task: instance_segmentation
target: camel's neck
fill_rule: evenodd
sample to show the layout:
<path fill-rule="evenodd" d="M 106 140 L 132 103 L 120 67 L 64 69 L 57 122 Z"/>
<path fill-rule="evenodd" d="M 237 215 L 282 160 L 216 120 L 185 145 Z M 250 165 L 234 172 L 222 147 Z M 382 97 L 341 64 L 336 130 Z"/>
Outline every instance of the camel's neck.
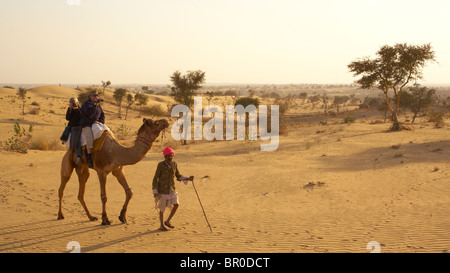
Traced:
<path fill-rule="evenodd" d="M 146 153 L 150 150 L 152 143 L 144 143 L 138 140 L 136 140 L 134 145 L 131 147 L 124 147 L 117 143 L 114 153 L 116 163 L 120 165 L 133 165 L 137 163 L 145 157 Z"/>

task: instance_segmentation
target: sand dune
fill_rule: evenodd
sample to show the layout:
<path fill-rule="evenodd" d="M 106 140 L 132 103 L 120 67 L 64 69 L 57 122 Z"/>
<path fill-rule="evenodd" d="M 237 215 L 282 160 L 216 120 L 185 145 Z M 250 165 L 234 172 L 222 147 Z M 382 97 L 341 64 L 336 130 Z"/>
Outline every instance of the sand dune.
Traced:
<path fill-rule="evenodd" d="M 38 87 L 32 88 L 28 90 L 29 93 L 38 96 L 43 97 L 64 98 L 77 97 L 79 93 L 80 92 L 76 90 L 71 88 L 58 86 L 41 86 L 43 87 Z"/>
<path fill-rule="evenodd" d="M 6 95 L 4 96 L 12 95 L 12 96 L 16 95 L 17 91 L 17 90 L 9 88 L 0 88 L 0 95 L 3 95 L 1 96 Z"/>
<path fill-rule="evenodd" d="M 422 118 L 417 119 L 414 131 L 387 132 L 388 124 L 369 124 L 374 117 L 366 112 L 352 124 L 343 124 L 340 117 L 329 119 L 326 127 L 307 119 L 281 136 L 279 150 L 272 152 L 260 152 L 260 141 L 199 141 L 183 146 L 167 137 L 162 144 L 159 139 L 141 162 L 125 168 L 128 181 L 134 193 L 128 209 L 128 224 L 121 224 L 117 218 L 125 199 L 123 189 L 112 176 L 108 177 L 107 189 L 108 197 L 107 210 L 113 225 L 105 226 L 88 220 L 78 200 L 78 181 L 74 173 L 66 188 L 63 209 L 66 219 L 57 221 L 59 176 L 60 163 L 65 151 L 49 151 L 31 150 L 25 155 L 0 150 L 0 252 L 68 252 L 67 245 L 70 241 L 78 241 L 82 252 L 346 252 L 370 252 L 365 248 L 370 241 L 380 242 L 381 252 L 450 252 L 450 181 L 449 124 L 439 130 Z M 151 185 L 157 162 L 162 160 L 161 150 L 169 144 L 176 148 L 175 158 L 183 175 L 194 175 L 196 186 L 213 230 L 211 234 L 204 218 L 192 185 L 177 184 L 180 200 L 180 207 L 172 222 L 176 228 L 167 232 L 159 232 L 158 215 L 154 207 Z M 51 114 L 44 111 L 37 116 L 26 115 L 25 121 L 42 123 L 36 128 L 49 139 L 57 138 L 63 125 L 66 98 L 42 98 L 38 99 L 42 107 L 49 101 L 63 106 L 51 108 L 56 112 Z M 97 175 L 91 171 L 85 198 L 92 214 L 99 217 L 101 212 L 100 191 Z M 20 109 L 6 97 L 1 100 L 0 120 L 2 128 L 10 128 L 9 119 L 20 119 Z M 125 122 L 115 117 L 115 106 L 106 104 L 108 126 L 113 128 Z M 133 133 L 140 126 L 141 120 L 136 111 L 131 111 L 127 123 Z M 11 133 L 1 132 L 0 139 L 3 143 Z M 211 178 L 200 181 L 205 174 Z"/>

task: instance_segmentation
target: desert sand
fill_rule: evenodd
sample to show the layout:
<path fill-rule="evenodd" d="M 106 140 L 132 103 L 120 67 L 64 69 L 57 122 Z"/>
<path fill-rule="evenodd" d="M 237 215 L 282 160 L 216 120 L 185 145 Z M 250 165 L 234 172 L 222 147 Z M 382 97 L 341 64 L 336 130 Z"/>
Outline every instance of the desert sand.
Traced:
<path fill-rule="evenodd" d="M 124 191 L 112 175 L 108 176 L 107 189 L 108 196 L 107 209 L 112 225 L 102 226 L 100 221 L 89 221 L 78 200 L 78 180 L 74 173 L 66 188 L 63 203 L 64 220 L 57 220 L 60 165 L 66 148 L 59 146 L 50 150 L 29 149 L 26 155 L 0 149 L 0 252 L 68 252 L 67 246 L 70 241 L 78 242 L 82 253 L 105 252 L 162 252 L 166 253 L 279 252 L 283 253 L 298 252 L 370 252 L 366 247 L 370 241 L 378 241 L 381 252 L 450 252 L 450 127 L 448 123 L 442 128 L 437 129 L 424 118 L 417 118 L 413 131 L 390 132 L 388 123 L 372 123 L 377 119 L 382 120 L 382 113 L 362 108 L 353 113 L 357 118 L 353 124 L 343 124 L 341 116 L 327 119 L 327 125 L 320 125 L 318 121 L 326 119 L 323 115 L 301 118 L 281 136 L 278 150 L 271 152 L 260 152 L 260 141 L 191 141 L 185 146 L 170 139 L 170 130 L 164 140 L 158 139 L 142 161 L 134 165 L 124 167 L 128 182 L 134 193 L 127 211 L 128 223 L 123 224 L 117 219 L 125 198 Z M 65 114 L 69 98 L 78 94 L 75 89 L 53 86 L 29 89 L 24 119 L 22 119 L 21 101 L 14 97 L 16 91 L 0 87 L 0 140 L 2 144 L 13 134 L 13 125 L 16 120 L 23 125 L 34 124 L 33 141 L 59 142 L 59 137 L 65 125 Z M 209 230 L 192 184 L 176 184 L 181 205 L 171 223 L 176 227 L 166 232 L 158 230 L 159 224 L 158 214 L 155 210 L 151 184 L 157 163 L 163 160 L 162 149 L 169 145 L 176 150 L 175 159 L 182 174 L 188 176 L 192 175 L 213 231 Z M 136 110 L 130 110 L 127 121 L 117 118 L 117 106 L 107 103 L 103 106 L 106 116 L 106 124 L 114 130 L 124 123 L 131 129 L 124 143 L 132 143 L 142 120 Z M 96 173 L 92 170 L 84 197 L 93 216 L 101 217 L 100 187 Z M 170 97 L 153 96 L 149 103 L 165 105 Z M 39 108 L 37 115 L 29 112 L 34 108 Z M 207 175 L 209 179 L 199 180 Z"/>

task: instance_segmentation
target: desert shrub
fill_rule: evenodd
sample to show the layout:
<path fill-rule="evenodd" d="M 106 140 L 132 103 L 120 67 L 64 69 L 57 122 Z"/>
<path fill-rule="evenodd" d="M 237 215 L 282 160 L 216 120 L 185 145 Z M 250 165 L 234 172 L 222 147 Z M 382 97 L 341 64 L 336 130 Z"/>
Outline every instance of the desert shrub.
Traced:
<path fill-rule="evenodd" d="M 363 102 L 360 106 L 360 108 L 377 108 L 384 104 L 384 102 L 382 98 L 378 97 L 365 97 Z M 362 105 L 364 106 L 361 106 Z"/>
<path fill-rule="evenodd" d="M 427 116 L 428 116 L 428 121 L 430 122 L 434 122 L 436 128 L 442 128 L 445 124 L 444 120 L 445 116 L 445 114 L 444 112 L 436 111 L 430 111 Z"/>
<path fill-rule="evenodd" d="M 34 108 L 30 110 L 29 114 L 34 115 L 38 115 L 40 112 L 40 108 Z"/>
<path fill-rule="evenodd" d="M 287 136 L 288 134 L 288 128 L 289 128 L 291 123 L 290 122 L 285 120 L 286 119 L 281 119 L 279 123 L 279 134 L 282 135 Z"/>
<path fill-rule="evenodd" d="M 64 145 L 58 140 L 55 139 L 51 141 L 47 141 L 48 145 L 48 150 L 55 151 L 61 150 L 65 150 L 66 149 Z"/>
<path fill-rule="evenodd" d="M 120 140 L 124 140 L 129 135 L 130 129 L 126 124 L 120 124 L 118 128 L 114 130 L 113 131 L 114 135 Z"/>
<path fill-rule="evenodd" d="M 364 104 L 360 104 L 359 107 L 361 109 L 369 109 L 370 107 L 371 106 L 367 103 L 362 103 Z"/>
<path fill-rule="evenodd" d="M 376 120 L 374 120 L 369 123 L 371 124 L 380 124 L 384 123 L 384 122 L 378 119 Z"/>
<path fill-rule="evenodd" d="M 331 117 L 337 117 L 337 113 L 333 111 L 328 111 L 328 116 Z"/>
<path fill-rule="evenodd" d="M 49 146 L 47 141 L 43 139 L 36 139 L 31 142 L 30 147 L 31 150 L 40 150 L 45 151 L 49 150 Z"/>
<path fill-rule="evenodd" d="M 29 126 L 28 130 L 27 130 L 23 127 L 20 126 L 19 122 L 16 121 L 14 124 L 14 135 L 5 142 L 5 144 L 4 149 L 10 151 L 22 153 L 27 153 L 30 143 L 32 137 L 33 125 Z"/>
<path fill-rule="evenodd" d="M 167 112 L 158 105 L 153 105 L 151 106 L 143 107 L 142 110 L 142 114 L 149 116 L 166 116 L 167 114 Z"/>
<path fill-rule="evenodd" d="M 253 106 L 257 107 L 259 106 L 259 102 L 258 98 L 248 97 L 241 97 L 243 98 L 239 98 L 236 102 L 235 105 L 241 105 L 245 107 L 247 107 L 249 105 L 255 105 Z"/>
<path fill-rule="evenodd" d="M 344 117 L 344 123 L 352 123 L 356 120 L 355 119 L 352 115 L 348 115 Z"/>
<path fill-rule="evenodd" d="M 49 151 L 53 151 L 64 150 L 65 148 L 65 146 L 61 144 L 62 143 L 58 140 L 53 140 L 49 141 L 42 138 L 38 138 L 40 139 L 33 140 L 30 145 L 30 149 L 33 150 Z"/>
<path fill-rule="evenodd" d="M 88 92 L 83 92 L 78 95 L 78 99 L 80 103 L 81 104 L 82 104 L 89 99 L 89 95 L 90 91 L 86 91 Z"/>

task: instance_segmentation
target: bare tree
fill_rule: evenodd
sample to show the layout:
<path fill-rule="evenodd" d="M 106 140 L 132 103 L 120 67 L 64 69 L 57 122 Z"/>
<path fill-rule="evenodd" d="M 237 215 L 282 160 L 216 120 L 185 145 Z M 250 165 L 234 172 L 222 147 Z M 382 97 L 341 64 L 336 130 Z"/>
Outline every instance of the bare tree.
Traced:
<path fill-rule="evenodd" d="M 109 81 L 106 82 L 102 81 L 102 85 L 103 89 L 102 93 L 104 94 L 105 93 L 105 89 L 106 87 L 111 85 L 111 82 Z"/>

